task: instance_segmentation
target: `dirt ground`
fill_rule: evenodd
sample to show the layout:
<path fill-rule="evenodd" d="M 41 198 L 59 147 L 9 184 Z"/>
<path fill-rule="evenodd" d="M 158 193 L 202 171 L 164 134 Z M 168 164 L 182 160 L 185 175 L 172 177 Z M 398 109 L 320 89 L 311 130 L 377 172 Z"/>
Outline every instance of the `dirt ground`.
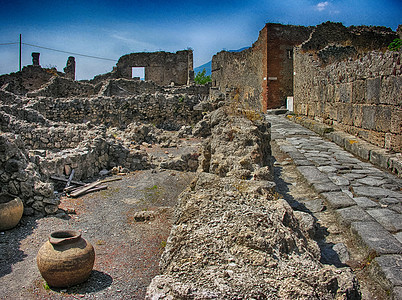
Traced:
<path fill-rule="evenodd" d="M 74 199 L 66 197 L 62 198 L 60 207 L 71 213 L 64 215 L 59 215 L 42 218 L 24 217 L 16 228 L 0 233 L 0 300 L 13 299 L 143 299 L 147 288 L 153 277 L 159 274 L 159 259 L 167 240 L 173 220 L 173 210 L 179 194 L 187 187 L 194 177 L 195 173 L 156 169 L 133 172 L 125 176 L 113 176 L 122 180 L 107 183 L 109 189 L 90 194 Z M 94 246 L 96 254 L 94 269 L 88 281 L 75 287 L 63 289 L 51 289 L 47 287 L 37 268 L 36 261 L 36 254 L 51 232 L 66 229 L 80 230 L 84 238 Z M 290 159 L 279 151 L 274 142 L 272 148 L 275 159 L 275 180 L 277 184 L 277 190 L 296 210 L 299 205 L 312 205 L 317 208 L 315 215 L 318 223 L 317 240 L 324 253 L 327 247 L 336 243 L 344 243 L 353 250 L 350 254 L 351 258 L 360 267 L 365 260 L 354 247 L 353 242 L 338 226 L 334 217 L 325 207 L 321 199 L 307 185 L 296 171 Z M 363 299 L 384 299 L 380 289 L 370 279 L 364 267 L 354 269 L 361 283 Z M 168 149 L 153 147 L 146 150 L 155 157 L 161 157 L 179 154 L 181 150 L 176 148 Z M 138 222 L 134 221 L 134 212 L 146 211 L 155 211 L 155 217 L 152 221 Z M 191 146 L 196 149 L 197 141 Z"/>
<path fill-rule="evenodd" d="M 108 183 L 108 189 L 83 196 L 79 198 L 62 198 L 61 207 L 73 213 L 64 216 L 52 216 L 44 218 L 24 217 L 16 228 L 0 233 L 0 299 L 75 299 L 79 298 L 92 299 L 143 299 L 148 285 L 153 277 L 159 274 L 159 259 L 170 231 L 173 209 L 179 194 L 191 181 L 195 174 L 175 171 L 154 171 L 148 170 L 134 172 L 125 176 L 121 176 L 122 180 Z M 52 231 L 66 229 L 80 230 L 84 238 L 94 246 L 96 257 L 94 269 L 88 281 L 80 285 L 65 289 L 48 289 L 37 268 L 36 261 L 36 253 Z M 136 211 L 155 210 L 155 220 L 137 223 L 132 216 Z"/>

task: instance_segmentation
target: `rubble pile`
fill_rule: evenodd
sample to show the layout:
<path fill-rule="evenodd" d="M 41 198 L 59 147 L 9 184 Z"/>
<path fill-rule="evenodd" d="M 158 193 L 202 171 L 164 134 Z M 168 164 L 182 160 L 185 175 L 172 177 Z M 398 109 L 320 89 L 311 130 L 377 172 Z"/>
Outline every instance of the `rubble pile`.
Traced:
<path fill-rule="evenodd" d="M 200 159 L 200 171 L 213 173 L 223 177 L 234 177 L 242 179 L 253 179 L 272 180 L 272 167 L 270 143 L 270 123 L 264 122 L 262 118 L 250 119 L 241 115 L 230 113 L 230 107 L 224 106 L 205 116 L 203 120 L 196 125 L 193 133 L 196 135 L 206 136 L 210 133 L 203 144 L 202 156 Z"/>
<path fill-rule="evenodd" d="M 320 263 L 320 250 L 315 242 L 309 236 L 309 226 L 302 224 L 287 202 L 274 194 L 275 183 L 268 181 L 271 177 L 270 128 L 263 120 L 253 121 L 241 116 L 228 114 L 228 107 L 222 107 L 202 120 L 209 124 L 210 134 L 205 143 L 197 177 L 180 196 L 175 215 L 175 221 L 160 262 L 162 274 L 154 278 L 147 290 L 146 299 L 360 299 L 358 283 L 349 268 L 337 269 L 332 266 L 325 266 Z"/>

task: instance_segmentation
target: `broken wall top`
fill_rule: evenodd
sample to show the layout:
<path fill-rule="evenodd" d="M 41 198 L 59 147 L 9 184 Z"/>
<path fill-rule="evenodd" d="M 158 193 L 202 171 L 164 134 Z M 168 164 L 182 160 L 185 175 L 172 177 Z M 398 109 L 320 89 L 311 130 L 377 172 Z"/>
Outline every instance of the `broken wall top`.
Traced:
<path fill-rule="evenodd" d="M 389 44 L 396 38 L 398 37 L 397 33 L 386 27 L 374 26 L 354 26 L 346 27 L 341 23 L 326 22 L 316 26 L 309 38 L 301 46 L 302 51 L 320 51 L 327 47 L 349 48 L 349 50 L 353 47 L 353 52 L 360 53 L 369 51 L 386 49 Z"/>

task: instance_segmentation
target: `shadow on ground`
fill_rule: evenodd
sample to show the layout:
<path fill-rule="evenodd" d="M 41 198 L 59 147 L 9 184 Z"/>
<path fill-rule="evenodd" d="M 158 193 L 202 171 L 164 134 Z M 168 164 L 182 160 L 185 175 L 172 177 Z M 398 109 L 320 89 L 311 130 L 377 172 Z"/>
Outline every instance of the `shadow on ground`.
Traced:
<path fill-rule="evenodd" d="M 283 197 L 289 204 L 294 210 L 308 213 L 314 218 L 315 222 L 315 232 L 314 239 L 317 243 L 320 248 L 321 252 L 321 257 L 320 262 L 324 264 L 333 265 L 337 267 L 345 267 L 346 265 L 341 262 L 339 255 L 334 249 L 335 244 L 326 242 L 326 238 L 329 234 L 327 228 L 321 225 L 316 217 L 313 212 L 308 209 L 304 204 L 296 200 L 291 193 L 290 188 L 291 184 L 283 180 L 282 175 L 284 171 L 282 167 L 274 166 L 274 180 L 276 184 L 276 191 L 283 196 Z"/>
<path fill-rule="evenodd" d="M 21 241 L 25 239 L 28 236 L 32 234 L 34 230 L 37 226 L 37 218 L 24 216 L 21 220 L 17 226 L 11 229 L 0 233 L 0 278 L 12 272 L 12 266 L 17 263 L 22 261 L 28 256 L 20 248 Z"/>

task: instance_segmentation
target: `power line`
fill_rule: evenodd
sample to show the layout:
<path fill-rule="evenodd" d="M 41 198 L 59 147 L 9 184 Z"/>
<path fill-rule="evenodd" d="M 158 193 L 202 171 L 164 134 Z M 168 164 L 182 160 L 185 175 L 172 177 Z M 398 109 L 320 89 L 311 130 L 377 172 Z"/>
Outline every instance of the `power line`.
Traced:
<path fill-rule="evenodd" d="M 116 62 L 118 60 L 113 59 L 105 58 L 94 56 L 82 54 L 67 51 L 59 50 L 56 49 L 40 46 L 27 43 L 21 43 L 24 45 L 30 46 L 53 51 L 63 53 L 79 56 L 91 58 L 110 61 Z"/>
<path fill-rule="evenodd" d="M 5 45 L 19 44 L 19 42 L 14 42 L 10 43 L 0 43 L 0 46 Z"/>

